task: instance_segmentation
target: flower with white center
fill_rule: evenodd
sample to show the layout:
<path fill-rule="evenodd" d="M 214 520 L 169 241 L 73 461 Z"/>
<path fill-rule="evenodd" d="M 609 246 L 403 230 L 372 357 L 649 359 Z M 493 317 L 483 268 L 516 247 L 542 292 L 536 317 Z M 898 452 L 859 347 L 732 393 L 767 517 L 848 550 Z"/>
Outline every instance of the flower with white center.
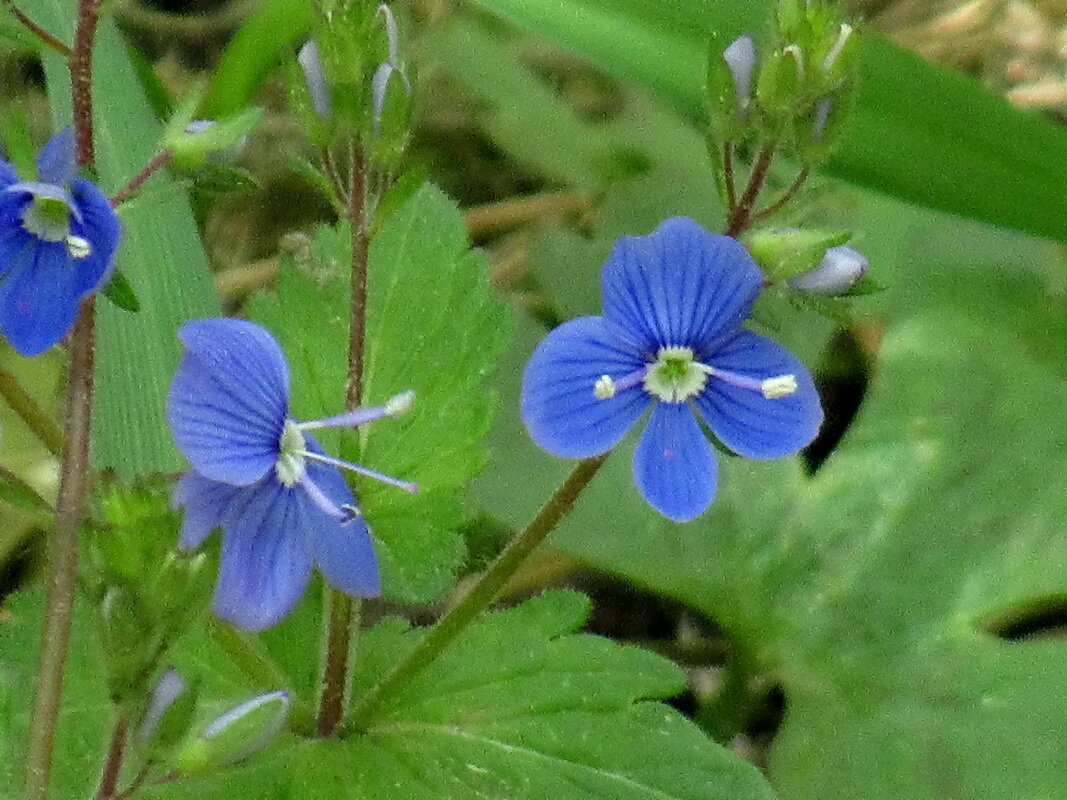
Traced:
<path fill-rule="evenodd" d="M 716 459 L 701 422 L 729 449 L 747 458 L 766 459 L 794 453 L 814 439 L 824 416 L 809 372 L 795 357 L 768 339 L 742 328 L 763 283 L 761 272 L 741 245 L 732 238 L 709 234 L 689 218 L 676 218 L 665 221 L 651 235 L 620 238 L 602 270 L 603 316 L 577 318 L 556 328 L 541 342 L 525 369 L 520 412 L 532 439 L 546 451 L 567 458 L 588 458 L 611 450 L 645 411 L 651 411 L 633 457 L 633 476 L 641 495 L 658 511 L 674 521 L 689 521 L 704 512 L 713 500 L 717 483 Z"/>
<path fill-rule="evenodd" d="M 36 356 L 58 342 L 71 329 L 82 300 L 104 285 L 110 277 L 113 259 L 121 234 L 120 224 L 105 195 L 91 182 L 77 176 L 73 132 L 70 127 L 59 130 L 37 155 L 37 181 L 20 181 L 12 165 L 0 158 L 0 330 L 16 350 L 27 356 Z"/>
<path fill-rule="evenodd" d="M 330 585 L 353 596 L 376 596 L 380 591 L 378 568 L 367 525 L 338 468 L 348 469 L 413 492 L 417 486 L 326 455 L 308 431 L 318 428 L 351 427 L 402 413 L 411 405 L 412 392 L 401 393 L 382 406 L 356 409 L 334 417 L 302 423 L 289 417 L 289 372 L 280 346 L 266 330 L 251 322 L 232 319 L 210 319 L 187 322 L 178 333 L 186 352 L 170 387 L 167 412 L 174 441 L 193 466 L 175 488 L 174 503 L 185 511 L 179 546 L 185 549 L 198 547 L 216 526 L 222 529 L 221 566 L 213 603 L 214 612 L 247 630 L 262 630 L 276 623 L 295 606 L 304 591 L 314 564 Z"/>

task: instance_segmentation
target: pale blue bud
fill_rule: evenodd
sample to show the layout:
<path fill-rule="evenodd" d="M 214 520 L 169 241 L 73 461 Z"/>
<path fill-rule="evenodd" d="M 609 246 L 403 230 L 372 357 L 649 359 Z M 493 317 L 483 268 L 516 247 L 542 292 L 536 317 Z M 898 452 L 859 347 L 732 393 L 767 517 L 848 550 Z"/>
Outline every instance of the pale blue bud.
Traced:
<path fill-rule="evenodd" d="M 819 265 L 814 269 L 788 280 L 789 286 L 798 291 L 827 296 L 839 296 L 847 293 L 866 275 L 868 268 L 868 261 L 859 251 L 847 245 L 840 245 L 828 249 Z"/>
<path fill-rule="evenodd" d="M 146 741 L 152 738 L 164 714 L 187 689 L 187 684 L 177 671 L 169 668 L 160 678 L 150 694 L 144 715 L 137 733 L 137 738 L 141 741 Z"/>
<path fill-rule="evenodd" d="M 303 72 L 315 114 L 321 119 L 329 118 L 331 107 L 329 89 L 319 56 L 316 43 L 312 40 L 308 40 L 301 48 L 298 54 L 298 62 Z"/>
<path fill-rule="evenodd" d="M 749 34 L 744 34 L 732 42 L 723 52 L 722 56 L 730 71 L 733 81 L 739 116 L 744 115 L 750 101 L 753 73 L 757 58 L 754 38 Z"/>

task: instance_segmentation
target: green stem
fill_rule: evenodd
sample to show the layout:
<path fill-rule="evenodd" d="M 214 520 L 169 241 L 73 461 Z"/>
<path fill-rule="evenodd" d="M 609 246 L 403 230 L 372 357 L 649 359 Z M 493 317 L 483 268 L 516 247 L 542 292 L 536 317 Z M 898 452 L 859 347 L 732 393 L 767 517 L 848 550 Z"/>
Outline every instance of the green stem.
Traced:
<path fill-rule="evenodd" d="M 367 165 L 360 143 L 353 139 L 348 150 L 349 180 L 346 200 L 350 226 L 352 258 L 351 265 L 350 325 L 346 395 L 346 408 L 356 408 L 361 404 L 364 365 L 369 237 L 366 209 Z M 347 703 L 350 679 L 356 612 L 352 598 L 337 589 L 330 590 L 320 685 L 319 702 L 316 727 L 319 736 L 327 737 L 332 735 L 343 719 Z"/>
<path fill-rule="evenodd" d="M 356 727 L 365 729 L 386 700 L 404 687 L 424 669 L 464 631 L 481 613 L 487 609 L 530 554 L 536 549 L 570 509 L 610 454 L 605 454 L 579 462 L 562 484 L 529 524 L 502 552 L 466 595 L 448 611 L 396 667 L 367 694 L 353 712 L 352 718 Z"/>
<path fill-rule="evenodd" d="M 776 143 L 772 141 L 767 143 L 761 148 L 751 171 L 745 190 L 737 204 L 731 207 L 724 234 L 735 238 L 742 233 L 750 226 L 752 221 L 751 217 L 755 202 L 765 182 L 776 151 Z"/>
<path fill-rule="evenodd" d="M 61 456 L 63 449 L 63 434 L 52 419 L 20 384 L 12 374 L 0 367 L 0 395 L 12 410 L 17 414 L 51 454 L 57 457 Z"/>
<path fill-rule="evenodd" d="M 95 800 L 113 800 L 116 796 L 118 780 L 121 772 L 129 732 L 130 714 L 126 709 L 120 709 L 115 722 L 106 760 L 99 787 L 95 796 Z"/>
<path fill-rule="evenodd" d="M 67 657 L 77 575 L 78 534 L 84 519 L 89 481 L 92 403 L 94 379 L 95 301 L 91 297 L 82 303 L 69 340 L 68 396 L 65 423 L 65 441 L 56 506 L 56 524 L 50 548 L 42 641 L 35 679 L 25 766 L 25 800 L 46 800 L 49 792 L 53 750 L 62 695 L 65 663 Z M 94 162 L 92 94 L 92 54 L 101 0 L 79 0 L 70 64 L 73 117 L 77 165 L 92 169 Z"/>
<path fill-rule="evenodd" d="M 50 543 L 49 570 L 46 587 L 46 603 L 42 641 L 34 687 L 26 761 L 25 794 L 27 800 L 46 800 L 49 788 L 53 747 L 58 718 L 73 609 L 77 568 L 78 534 L 84 515 L 89 476 L 89 453 L 94 352 L 94 304 L 92 297 L 84 302 L 70 339 L 70 365 L 66 428 L 66 440 L 70 445 L 63 457 L 56 509 L 56 526 Z"/>

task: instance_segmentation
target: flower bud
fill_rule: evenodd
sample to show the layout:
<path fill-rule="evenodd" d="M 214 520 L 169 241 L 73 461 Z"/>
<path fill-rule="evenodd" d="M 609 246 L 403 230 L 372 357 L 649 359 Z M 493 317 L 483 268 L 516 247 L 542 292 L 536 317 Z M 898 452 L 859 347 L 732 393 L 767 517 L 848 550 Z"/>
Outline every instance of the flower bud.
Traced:
<path fill-rule="evenodd" d="M 314 40 L 308 40 L 301 48 L 298 55 L 298 62 L 303 73 L 314 112 L 320 119 L 325 120 L 330 116 L 331 104 L 329 89 L 319 55 L 318 49 Z"/>
<path fill-rule="evenodd" d="M 240 761 L 260 750 L 272 741 L 285 724 L 290 704 L 289 694 L 285 691 L 276 691 L 252 698 L 221 715 L 203 729 L 199 735 L 184 744 L 177 758 L 177 765 L 182 772 L 194 773 Z"/>
<path fill-rule="evenodd" d="M 788 285 L 798 291 L 827 296 L 839 296 L 847 294 L 855 287 L 866 274 L 868 269 L 868 261 L 859 251 L 847 245 L 841 245 L 827 249 L 823 258 L 815 269 L 788 279 Z"/>
<path fill-rule="evenodd" d="M 723 51 L 722 56 L 730 72 L 733 84 L 734 94 L 738 116 L 743 118 L 746 114 L 751 100 L 752 79 L 757 57 L 754 38 L 749 34 L 744 34 L 736 39 Z"/>
<path fill-rule="evenodd" d="M 241 156 L 247 144 L 248 138 L 247 134 L 240 134 L 232 143 L 208 153 L 208 159 L 216 163 L 231 163 Z M 190 121 L 185 129 L 185 134 L 189 136 L 196 136 L 204 134 L 217 125 L 214 120 L 198 120 Z"/>
<path fill-rule="evenodd" d="M 801 230 L 790 228 L 755 231 L 744 238 L 744 244 L 771 283 L 778 283 L 812 271 L 821 264 L 829 249 L 845 243 L 850 237 L 849 232 L 826 230 Z"/>
<path fill-rule="evenodd" d="M 198 692 L 189 686 L 175 669 L 167 669 L 156 683 L 148 698 L 135 739 L 145 747 L 150 758 L 157 758 L 163 755 L 185 736 L 191 723 Z"/>

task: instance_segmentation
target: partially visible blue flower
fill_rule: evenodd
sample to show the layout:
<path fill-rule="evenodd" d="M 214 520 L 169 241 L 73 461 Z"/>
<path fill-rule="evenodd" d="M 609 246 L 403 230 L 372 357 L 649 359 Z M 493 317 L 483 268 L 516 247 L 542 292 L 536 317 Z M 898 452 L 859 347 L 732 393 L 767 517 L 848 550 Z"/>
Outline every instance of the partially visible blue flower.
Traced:
<path fill-rule="evenodd" d="M 367 526 L 338 467 L 355 471 L 414 492 L 415 485 L 327 456 L 308 430 L 325 427 L 349 427 L 402 413 L 412 404 L 412 392 L 398 395 L 382 406 L 358 409 L 319 421 L 300 423 L 289 416 L 289 372 L 280 346 L 266 330 L 251 322 L 232 319 L 211 319 L 186 322 L 178 332 L 186 352 L 170 387 L 167 412 L 173 438 L 192 466 L 175 488 L 174 503 L 185 511 L 179 546 L 185 550 L 199 546 L 216 526 L 222 529 L 221 566 L 213 602 L 214 612 L 247 630 L 258 631 L 275 624 L 292 609 L 303 594 L 314 564 L 332 586 L 353 596 L 376 596 L 380 591 L 378 567 Z"/>
<path fill-rule="evenodd" d="M 37 181 L 20 181 L 12 165 L 0 158 L 0 330 L 16 350 L 27 356 L 37 355 L 58 342 L 73 325 L 81 300 L 104 285 L 110 277 L 113 258 L 120 238 L 120 224 L 105 195 L 91 182 L 77 176 L 72 128 L 59 130 L 37 155 Z"/>
<path fill-rule="evenodd" d="M 587 458 L 611 450 L 645 411 L 652 411 L 633 457 L 633 476 L 641 495 L 658 511 L 674 521 L 689 521 L 704 512 L 713 500 L 717 482 L 716 458 L 702 423 L 729 449 L 748 458 L 766 459 L 794 453 L 814 439 L 824 416 L 809 372 L 795 357 L 768 339 L 741 328 L 762 285 L 761 272 L 741 245 L 732 238 L 709 234 L 689 218 L 676 218 L 665 221 L 651 235 L 620 238 L 602 270 L 603 316 L 581 317 L 557 327 L 541 342 L 524 370 L 520 413 L 533 440 L 548 452 L 568 458 Z"/>

